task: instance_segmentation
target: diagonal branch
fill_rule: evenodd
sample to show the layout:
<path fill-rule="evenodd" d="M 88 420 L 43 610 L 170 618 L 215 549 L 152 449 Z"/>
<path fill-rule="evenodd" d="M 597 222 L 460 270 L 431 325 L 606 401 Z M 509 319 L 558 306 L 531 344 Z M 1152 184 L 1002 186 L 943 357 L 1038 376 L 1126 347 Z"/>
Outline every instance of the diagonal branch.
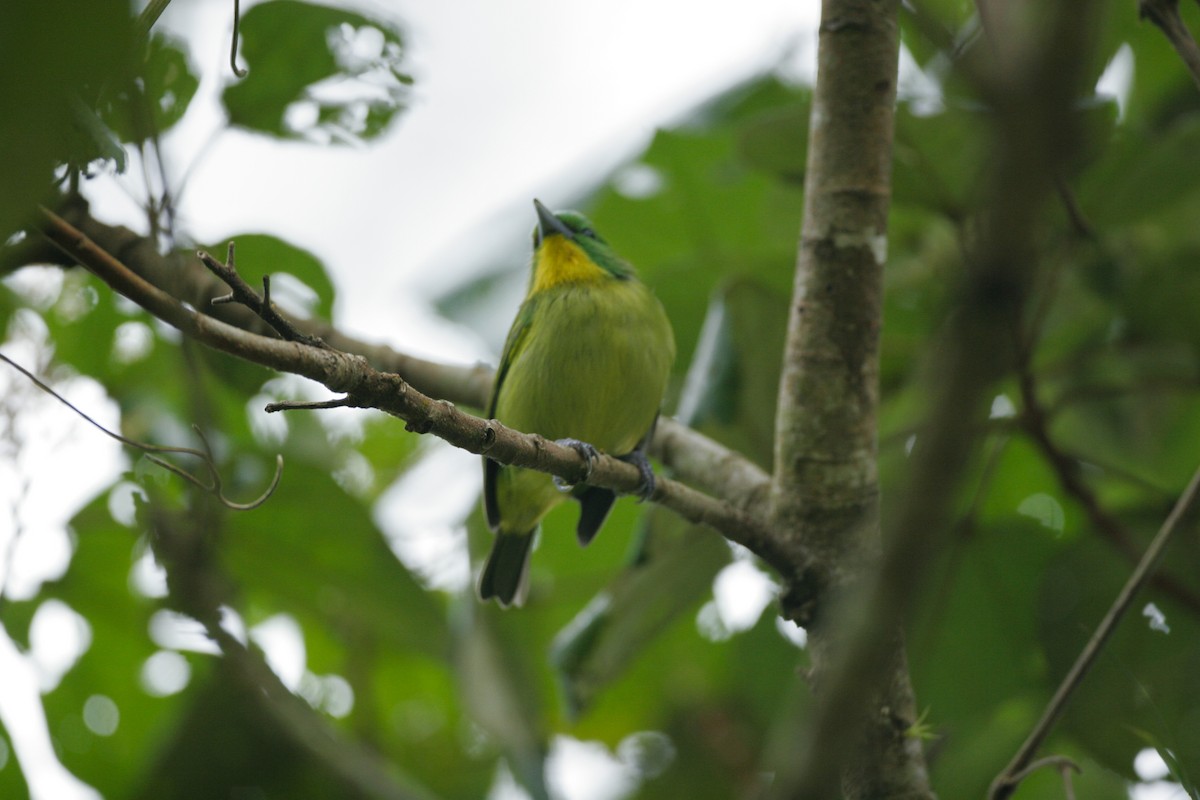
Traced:
<path fill-rule="evenodd" d="M 1183 61 L 1196 85 L 1200 89 L 1200 47 L 1183 21 L 1178 8 L 1178 0 L 1138 0 L 1138 12 L 1141 19 L 1148 19 L 1159 28 Z"/>
<path fill-rule="evenodd" d="M 152 445 L 134 440 L 107 428 L 68 400 L 40 379 L 32 372 L 0 352 L 0 359 L 21 373 L 39 389 L 48 394 L 95 428 L 117 442 L 144 453 L 147 459 L 215 497 L 221 505 L 231 510 L 240 511 L 252 510 L 264 504 L 276 490 L 282 476 L 283 456 L 276 454 L 276 470 L 270 484 L 256 499 L 242 503 L 230 500 L 224 493 L 223 482 L 209 443 L 198 426 L 193 426 L 193 430 L 201 441 L 203 449 L 175 446 Z M 200 459 L 208 474 L 207 481 L 159 456 L 167 453 L 190 456 Z"/>
<path fill-rule="evenodd" d="M 1038 399 L 1036 382 L 1029 359 L 1028 347 L 1018 347 L 1018 374 L 1023 410 L 1020 420 L 1022 427 L 1054 471 L 1063 490 L 1080 504 L 1092 525 L 1112 546 L 1132 563 L 1136 563 L 1139 557 L 1137 546 L 1124 526 L 1103 507 L 1099 499 L 1084 479 L 1078 461 L 1060 448 L 1049 434 L 1048 413 Z M 1153 578 L 1154 585 L 1165 594 L 1189 609 L 1200 613 L 1200 596 L 1170 576 L 1160 573 Z"/>
<path fill-rule="evenodd" d="M 1190 481 L 1087 644 L 1058 688 L 1035 727 L 1005 770 L 996 778 L 989 790 L 989 800 L 1004 800 L 1009 797 L 1026 774 L 1031 761 L 1061 715 L 1074 691 L 1080 684 L 1093 665 L 1138 592 L 1145 586 L 1182 519 L 1191 511 L 1200 492 L 1200 469 L 1197 469 Z"/>
<path fill-rule="evenodd" d="M 397 374 L 378 371 L 362 357 L 328 347 L 322 348 L 252 333 L 193 310 L 133 272 L 58 215 L 42 209 L 44 235 L 115 290 L 190 337 L 206 345 L 254 363 L 307 377 L 346 397 L 340 402 L 351 407 L 375 408 L 404 420 L 409 431 L 433 434 L 459 448 L 509 464 L 558 475 L 568 482 L 582 482 L 587 474 L 588 483 L 624 493 L 634 492 L 642 483 L 637 467 L 604 454 L 590 467 L 576 450 L 463 412 L 446 400 L 436 400 L 422 393 Z M 786 582 L 794 581 L 807 561 L 801 548 L 781 543 L 758 514 L 697 491 L 677 481 L 660 478 L 651 500 L 671 509 L 689 521 L 711 527 L 730 540 L 743 545 L 776 569 Z"/>

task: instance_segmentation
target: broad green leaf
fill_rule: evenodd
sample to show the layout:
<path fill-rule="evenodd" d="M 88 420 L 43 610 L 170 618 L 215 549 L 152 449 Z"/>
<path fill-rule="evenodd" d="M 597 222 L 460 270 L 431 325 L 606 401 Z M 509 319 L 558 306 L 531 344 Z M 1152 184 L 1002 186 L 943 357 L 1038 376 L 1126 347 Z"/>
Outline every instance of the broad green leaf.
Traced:
<path fill-rule="evenodd" d="M 145 57 L 137 68 L 137 74 L 104 111 L 103 117 L 122 141 L 135 143 L 142 142 L 164 132 L 180 120 L 188 108 L 200 81 L 191 68 L 184 43 L 154 32 L 147 42 Z"/>
<path fill-rule="evenodd" d="M 269 710 L 264 691 L 227 660 L 217 660 L 204 681 L 188 693 L 188 708 L 168 740 L 159 745 L 158 759 L 131 796 L 148 800 L 163 798 L 226 797 L 249 793 L 259 796 L 318 800 L 330 797 L 370 797 L 348 773 L 353 767 L 317 757 L 297 740 L 307 740 L 332 759 L 341 756 L 326 741 L 319 721 L 309 730 L 300 730 L 293 720 L 285 721 Z M 416 799 L 431 796 L 396 767 L 389 776 L 394 782 L 392 788 Z M 275 700 L 276 704 L 292 702 L 289 697 Z"/>
<path fill-rule="evenodd" d="M 3 190 L 0 194 L 0 241 L 6 240 L 17 228 L 32 221 L 37 203 L 49 201 L 55 166 L 69 161 L 82 167 L 98 155 L 94 144 L 75 124 L 72 104 L 78 102 L 90 107 L 103 87 L 120 75 L 132 49 L 132 33 L 129 4 L 121 0 L 97 0 L 81 4 L 72 0 L 47 0 L 42 3 L 5 3 L 0 29 L 0 105 L 0 162 L 3 166 Z"/>
<path fill-rule="evenodd" d="M 366 506 L 346 494 L 325 469 L 292 460 L 285 465 L 282 481 L 270 501 L 254 511 L 226 516 L 221 551 L 222 564 L 263 616 L 279 612 L 291 614 L 305 627 L 317 624 L 340 638 L 348 646 L 365 636 L 383 646 L 418 652 L 434 657 L 446 657 L 449 643 L 443 612 L 438 601 L 421 587 L 390 550 Z"/>
<path fill-rule="evenodd" d="M 990 115 L 982 108 L 963 104 L 951 106 L 938 113 L 930 115 L 916 113 L 911 104 L 900 104 L 897 109 L 894 155 L 893 189 L 897 205 L 913 203 L 933 209 L 953 218 L 961 217 L 977 203 L 980 190 L 980 178 L 987 166 L 984 156 L 987 147 L 986 126 Z"/>
<path fill-rule="evenodd" d="M 455 664 L 459 681 L 459 690 L 474 719 L 504 752 L 514 776 L 535 800 L 549 800 L 549 792 L 545 781 L 544 762 L 547 749 L 546 737 L 533 668 L 529 663 L 529 653 L 511 646 L 514 635 L 523 636 L 525 632 L 512 629 L 519 620 L 503 618 L 505 613 L 492 605 L 478 606 L 474 598 L 464 598 L 455 610 Z"/>
<path fill-rule="evenodd" d="M 1200 730 L 1194 723 L 1200 711 L 1200 686 L 1195 679 L 1196 665 L 1200 663 L 1200 627 L 1194 609 L 1186 609 L 1161 591 L 1149 590 L 1136 597 L 1127 614 L 1070 703 L 1062 724 L 1109 769 L 1132 778 L 1133 756 L 1148 744 L 1172 751 L 1188 776 L 1200 776 Z M 1058 556 L 1042 574 L 1039 602 L 1038 633 L 1048 661 L 1049 675 L 1056 682 L 1065 674 L 1133 568 L 1132 562 L 1117 555 L 1111 546 L 1094 539 L 1082 540 Z M 1200 586 L 1193 573 L 1176 581 L 1194 596 Z"/>
<path fill-rule="evenodd" d="M 770 468 L 774 454 L 774 422 L 778 393 L 778 378 L 787 326 L 787 301 L 785 295 L 753 279 L 734 278 L 720 287 L 712 303 L 685 387 L 694 389 L 694 398 L 681 396 L 678 410 L 688 416 L 687 423 L 742 453 L 766 470 Z M 714 341 L 708 357 L 703 359 L 706 338 Z"/>
<path fill-rule="evenodd" d="M 1029 518 L 1013 514 L 1004 519 L 976 527 L 963 527 L 934 573 L 917 623 L 908 640 L 911 667 L 920 708 L 926 709 L 935 732 L 989 719 L 1018 699 L 1041 702 L 1045 668 L 1036 648 L 1038 601 L 1034 577 L 1042 572 L 1055 552 L 1055 533 Z M 987 680 L 960 680 L 964 673 L 979 674 L 981 654 L 987 654 Z"/>
<path fill-rule="evenodd" d="M 1117 136 L 1103 160 L 1083 175 L 1078 183 L 1078 201 L 1093 225 L 1103 232 L 1140 223 L 1160 223 L 1182 213 L 1190 213 L 1200 202 L 1200 168 L 1191 157 L 1200 143 L 1200 114 L 1193 113 L 1182 117 L 1159 133 L 1126 124 Z"/>
<path fill-rule="evenodd" d="M 556 640 L 552 657 L 563 682 L 564 698 L 571 717 L 576 717 L 592 703 L 594 697 L 626 670 L 630 662 L 642 655 L 648 644 L 683 614 L 695 611 L 702 600 L 711 596 L 712 580 L 729 559 L 729 548 L 716 533 L 693 526 L 658 508 L 645 519 L 644 544 L 637 559 L 615 576 L 611 583 L 586 606 Z"/>
<path fill-rule="evenodd" d="M 248 74 L 228 85 L 222 96 L 232 124 L 281 138 L 345 144 L 373 139 L 386 130 L 406 104 L 412 79 L 403 69 L 404 41 L 398 28 L 389 20 L 361 15 L 347 10 L 291 0 L 268 0 L 244 13 L 240 27 L 242 54 Z"/>
<path fill-rule="evenodd" d="M 0 794 L 6 797 L 29 797 L 29 789 L 25 777 L 17 760 L 11 737 L 2 722 L 0 722 Z"/>
<path fill-rule="evenodd" d="M 43 697 L 47 721 L 60 746 L 59 755 L 72 772 L 108 796 L 129 796 L 156 752 L 158 742 L 180 713 L 179 696 L 155 697 L 144 688 L 142 672 L 147 659 L 160 649 L 149 637 L 151 616 L 162 606 L 156 601 L 137 594 L 130 583 L 131 568 L 142 550 L 136 533 L 111 519 L 106 495 L 95 499 L 71 521 L 78 545 L 65 576 L 44 588 L 40 598 L 60 600 L 83 617 L 90 632 L 90 646 L 57 687 Z"/>

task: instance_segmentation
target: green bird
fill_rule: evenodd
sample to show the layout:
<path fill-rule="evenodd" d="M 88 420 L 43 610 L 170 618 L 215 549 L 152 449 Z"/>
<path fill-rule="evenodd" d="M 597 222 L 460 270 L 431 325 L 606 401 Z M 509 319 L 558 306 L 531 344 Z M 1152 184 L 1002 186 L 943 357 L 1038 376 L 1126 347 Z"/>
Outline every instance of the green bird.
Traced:
<path fill-rule="evenodd" d="M 653 430 L 675 354 L 674 334 L 661 303 L 638 278 L 631 265 L 616 254 L 582 214 L 566 211 L 555 214 L 535 199 L 538 223 L 533 240 L 532 274 L 526 295 L 507 338 L 488 404 L 488 416 L 520 431 L 539 434 L 575 448 L 591 463 L 598 450 L 636 464 L 643 474 L 642 496 L 652 493 L 654 480 L 644 453 Z M 479 580 L 479 596 L 507 606 L 523 599 L 527 564 L 534 535 L 544 515 L 571 496 L 581 504 L 576 536 L 583 546 L 590 542 L 605 520 L 616 497 L 611 490 L 581 485 L 565 492 L 549 474 L 500 464 L 484 457 L 484 497 L 487 522 L 495 535 L 493 548 Z"/>

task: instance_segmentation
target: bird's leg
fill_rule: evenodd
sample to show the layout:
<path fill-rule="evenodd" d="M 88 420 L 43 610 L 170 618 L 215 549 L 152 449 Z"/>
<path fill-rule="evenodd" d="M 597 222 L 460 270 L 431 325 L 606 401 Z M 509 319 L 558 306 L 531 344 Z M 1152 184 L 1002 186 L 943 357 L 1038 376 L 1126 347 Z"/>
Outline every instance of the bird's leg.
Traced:
<path fill-rule="evenodd" d="M 616 457 L 620 460 L 633 465 L 638 469 L 643 482 L 634 493 L 639 499 L 639 503 L 647 500 L 653 495 L 656 487 L 656 478 L 648 458 L 640 447 L 627 455 Z"/>
<path fill-rule="evenodd" d="M 555 440 L 556 444 L 574 449 L 585 461 L 585 474 L 583 479 L 584 483 L 591 478 L 595 463 L 599 457 L 599 451 L 592 445 L 583 441 L 571 438 Z M 555 474 L 552 478 L 557 489 L 564 492 L 571 491 L 574 486 Z"/>

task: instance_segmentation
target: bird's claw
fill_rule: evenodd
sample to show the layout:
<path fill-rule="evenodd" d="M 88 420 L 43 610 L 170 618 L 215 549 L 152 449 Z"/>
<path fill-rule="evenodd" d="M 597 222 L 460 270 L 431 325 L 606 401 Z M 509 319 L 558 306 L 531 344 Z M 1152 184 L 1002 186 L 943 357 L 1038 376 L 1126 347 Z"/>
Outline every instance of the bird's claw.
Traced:
<path fill-rule="evenodd" d="M 652 498 L 656 488 L 656 477 L 646 455 L 638 449 L 628 455 L 617 457 L 622 461 L 629 463 L 637 467 L 642 481 L 637 490 L 633 492 L 638 498 L 640 503 Z"/>
<path fill-rule="evenodd" d="M 592 445 L 586 442 L 571 438 L 555 440 L 556 444 L 574 449 L 583 458 L 585 465 L 585 473 L 582 482 L 587 482 L 591 478 L 595 464 L 600 455 L 599 451 Z M 574 485 L 556 475 L 553 479 L 555 486 L 561 491 L 570 491 Z"/>

